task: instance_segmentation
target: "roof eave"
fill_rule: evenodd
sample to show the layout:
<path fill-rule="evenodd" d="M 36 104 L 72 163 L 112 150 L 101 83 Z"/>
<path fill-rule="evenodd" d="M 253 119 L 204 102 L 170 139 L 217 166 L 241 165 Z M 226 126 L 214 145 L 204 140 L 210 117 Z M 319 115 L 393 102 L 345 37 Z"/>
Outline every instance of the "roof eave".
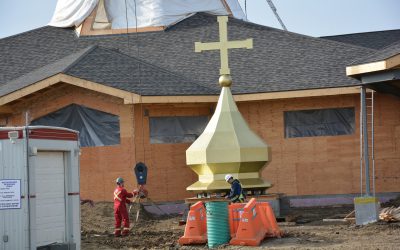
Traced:
<path fill-rule="evenodd" d="M 146 96 L 115 88 L 91 81 L 68 75 L 63 73 L 60 73 L 47 78 L 20 89 L 7 94 L 0 97 L 0 107 L 53 85 L 60 83 L 64 83 L 123 99 L 123 104 L 134 104 L 143 103 L 147 104 L 156 103 L 215 103 L 218 99 L 218 95 L 185 95 L 155 96 Z M 271 92 L 266 92 L 246 94 L 235 94 L 234 99 L 238 102 L 283 99 L 325 96 L 329 96 L 351 94 L 359 93 L 359 86 L 340 87 L 298 90 Z"/>
<path fill-rule="evenodd" d="M 97 83 L 72 76 L 61 73 L 52 76 L 15 91 L 4 95 L 0 97 L 0 106 L 4 105 L 29 95 L 34 93 L 38 91 L 59 83 L 64 83 L 87 89 L 101 93 L 109 95 L 123 99 L 124 104 L 131 104 L 140 102 L 140 95 L 126 91 L 107 86 Z"/>
<path fill-rule="evenodd" d="M 400 66 L 400 54 L 396 54 L 398 55 L 395 55 L 380 61 L 371 62 L 362 64 L 347 66 L 346 69 L 346 74 L 347 76 L 359 79 L 361 75 L 369 73 L 381 71 L 391 69 Z"/>

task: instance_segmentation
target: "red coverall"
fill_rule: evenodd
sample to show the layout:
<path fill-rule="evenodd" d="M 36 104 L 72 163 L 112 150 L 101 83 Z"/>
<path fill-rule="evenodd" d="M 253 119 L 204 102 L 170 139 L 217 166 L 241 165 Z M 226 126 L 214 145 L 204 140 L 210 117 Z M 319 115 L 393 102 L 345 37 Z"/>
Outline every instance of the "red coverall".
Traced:
<path fill-rule="evenodd" d="M 115 236 L 120 236 L 121 234 L 121 220 L 123 224 L 124 229 L 123 227 L 122 235 L 127 235 L 129 232 L 129 218 L 126 206 L 126 203 L 130 204 L 130 200 L 126 199 L 128 198 L 132 198 L 133 194 L 132 193 L 128 193 L 124 187 L 120 186 L 119 186 L 115 189 L 114 194 L 114 205 L 115 227 Z"/>

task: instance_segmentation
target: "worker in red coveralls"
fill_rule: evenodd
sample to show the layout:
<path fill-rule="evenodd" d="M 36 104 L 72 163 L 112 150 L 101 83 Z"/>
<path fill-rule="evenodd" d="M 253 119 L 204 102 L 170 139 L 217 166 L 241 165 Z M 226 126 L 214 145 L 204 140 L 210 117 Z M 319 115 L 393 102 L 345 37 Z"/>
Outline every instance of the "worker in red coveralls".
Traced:
<path fill-rule="evenodd" d="M 126 203 L 130 203 L 132 202 L 126 198 L 132 198 L 133 194 L 132 193 L 128 193 L 124 187 L 124 182 L 123 178 L 119 177 L 116 180 L 117 187 L 114 192 L 114 206 L 115 226 L 115 230 L 114 234 L 116 237 L 123 236 L 127 236 L 129 233 L 129 227 L 130 225 L 128 212 L 126 207 Z M 122 235 L 121 232 L 121 221 L 123 225 Z"/>

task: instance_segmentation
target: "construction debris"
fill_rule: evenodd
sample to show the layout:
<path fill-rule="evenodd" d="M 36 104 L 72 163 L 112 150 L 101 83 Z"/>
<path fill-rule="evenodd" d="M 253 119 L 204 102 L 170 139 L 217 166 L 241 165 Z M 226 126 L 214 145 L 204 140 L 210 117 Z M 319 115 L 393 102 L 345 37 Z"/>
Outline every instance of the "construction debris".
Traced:
<path fill-rule="evenodd" d="M 348 222 L 355 223 L 355 210 L 354 210 L 345 216 L 344 220 Z"/>
<path fill-rule="evenodd" d="M 398 207 L 400 206 L 400 196 L 395 197 L 397 198 L 390 199 L 390 200 L 386 202 L 381 204 L 381 207 L 389 207 L 393 206 Z"/>
<path fill-rule="evenodd" d="M 345 219 L 334 219 L 326 218 L 328 219 L 323 219 L 323 222 L 347 222 L 347 220 Z"/>
<path fill-rule="evenodd" d="M 81 199 L 80 202 L 81 205 L 83 205 L 87 203 L 91 206 L 89 207 L 94 207 L 94 203 L 93 200 L 89 199 Z"/>
<path fill-rule="evenodd" d="M 397 207 L 392 206 L 392 207 L 383 208 L 380 213 L 379 215 L 379 219 L 388 222 L 393 222 L 400 221 L 400 207 L 395 208 Z"/>

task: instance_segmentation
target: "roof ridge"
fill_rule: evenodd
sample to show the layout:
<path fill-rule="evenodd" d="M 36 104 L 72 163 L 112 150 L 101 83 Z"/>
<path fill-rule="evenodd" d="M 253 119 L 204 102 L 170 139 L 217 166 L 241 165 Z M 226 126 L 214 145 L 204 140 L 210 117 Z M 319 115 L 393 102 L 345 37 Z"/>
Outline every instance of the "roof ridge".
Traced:
<path fill-rule="evenodd" d="M 392 29 L 388 30 L 380 30 L 374 31 L 360 32 L 352 33 L 342 34 L 334 35 L 324 36 L 320 36 L 320 38 L 334 37 L 343 36 L 357 35 L 371 33 L 389 32 L 392 31 L 400 31 L 400 29 Z"/>
<path fill-rule="evenodd" d="M 0 41 L 3 40 L 9 39 L 10 38 L 14 38 L 19 36 L 24 35 L 28 33 L 39 31 L 39 30 L 47 28 L 57 28 L 52 26 L 46 25 L 41 27 L 40 27 L 25 31 L 21 32 L 22 33 L 13 34 L 13 35 L 1 38 L 0 37 Z"/>
<path fill-rule="evenodd" d="M 361 62 L 367 60 L 372 57 L 372 58 L 380 53 L 381 53 L 387 49 L 392 47 L 400 45 L 400 41 L 396 41 L 398 42 L 395 42 L 386 46 L 381 49 L 377 50 L 376 51 L 372 53 L 367 55 L 367 56 L 360 58 L 357 60 L 353 61 L 348 65 L 351 66 L 358 65 L 360 61 Z M 383 59 L 376 59 L 370 62 L 367 63 L 369 63 L 376 62 Z M 392 55 L 385 58 L 387 59 L 394 56 L 396 55 Z M 364 64 L 366 63 L 362 63 L 360 64 Z M 385 60 L 384 58 L 383 60 Z"/>
<path fill-rule="evenodd" d="M 274 30 L 278 32 L 286 33 L 290 34 L 320 41 L 334 43 L 342 45 L 349 47 L 354 47 L 354 48 L 371 50 L 376 51 L 373 49 L 357 45 L 346 43 L 336 41 L 322 38 L 323 37 L 315 37 L 290 31 L 286 31 L 278 28 L 255 23 L 241 19 L 229 16 L 229 21 L 233 20 L 232 21 L 245 24 L 251 26 Z M 196 16 L 201 16 L 201 15 L 209 17 L 216 17 L 218 16 L 208 13 L 202 12 L 198 12 L 174 24 L 169 26 L 165 29 L 161 31 L 157 31 L 145 32 L 150 33 L 165 32 L 170 30 L 179 25 L 184 23 L 188 21 L 192 18 Z M 122 36 L 127 36 L 126 32 L 121 34 L 112 34 L 102 35 L 82 36 L 78 39 L 94 39 L 98 37 Z M 129 33 L 128 33 L 128 35 L 134 35 Z"/>
<path fill-rule="evenodd" d="M 78 51 L 67 56 L 66 57 L 67 57 L 74 54 L 82 53 L 81 55 L 66 67 L 60 72 L 65 73 L 79 62 L 88 54 L 100 46 L 96 45 L 91 45 L 87 47 Z M 64 57 L 59 60 L 61 60 L 65 57 Z"/>
<path fill-rule="evenodd" d="M 386 49 L 394 46 L 400 44 L 400 39 L 399 41 L 392 43 L 376 51 L 377 52 L 378 52 L 382 51 Z"/>
<path fill-rule="evenodd" d="M 373 54 L 376 50 L 377 52 L 377 49 L 369 48 L 370 47 L 365 47 L 360 45 L 356 45 L 351 43 L 347 43 L 334 40 L 327 39 L 320 37 L 316 37 L 314 38 L 318 39 L 332 43 L 335 43 L 347 46 L 348 47 L 352 47 L 360 49 L 368 50 L 372 52 Z"/>
<path fill-rule="evenodd" d="M 89 52 L 95 48 L 92 47 L 97 47 L 97 45 L 92 45 L 90 46 L 89 46 L 84 49 L 80 50 L 77 52 L 69 54 L 66 56 L 62 57 L 57 60 L 42 66 L 36 68 L 24 74 L 10 80 L 1 85 L 0 86 L 1 87 L 2 87 L 9 84 L 11 82 L 17 81 L 18 79 L 26 77 L 26 76 L 42 69 L 51 66 L 49 65 L 53 65 L 65 59 L 66 58 L 79 53 L 82 53 L 79 57 L 73 61 L 73 63 L 67 65 L 63 70 L 59 70 L 58 74 L 59 73 L 64 73 L 65 70 L 72 64 L 76 65 L 76 61 L 78 61 L 85 55 Z M 84 51 L 83 54 L 82 51 L 83 51 Z"/>
<path fill-rule="evenodd" d="M 350 44 L 340 42 L 327 39 L 324 39 L 319 37 L 315 37 L 290 31 L 284 30 L 277 28 L 259 24 L 232 17 L 229 17 L 229 21 L 233 20 L 235 22 L 242 23 L 246 25 L 259 27 L 265 29 L 271 29 L 280 32 L 288 34 L 315 40 L 324 42 L 325 43 L 332 43 L 339 44 L 342 46 L 352 47 L 360 49 L 375 51 L 377 50 L 372 49 L 361 46 Z M 202 15 L 211 16 L 215 16 L 214 15 L 207 13 L 200 12 L 195 15 L 201 14 Z M 187 20 L 191 18 L 186 19 Z"/>

